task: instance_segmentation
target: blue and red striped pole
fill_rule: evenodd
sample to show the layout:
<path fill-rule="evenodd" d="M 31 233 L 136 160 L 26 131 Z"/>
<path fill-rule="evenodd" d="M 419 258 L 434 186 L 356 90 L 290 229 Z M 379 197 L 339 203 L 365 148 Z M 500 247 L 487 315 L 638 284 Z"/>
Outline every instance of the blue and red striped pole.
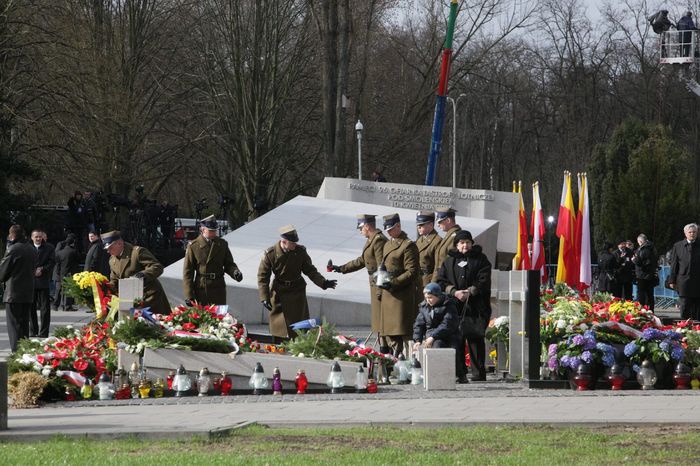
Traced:
<path fill-rule="evenodd" d="M 425 184 L 429 186 L 434 186 L 437 163 L 441 148 L 443 123 L 444 124 L 445 103 L 447 96 L 449 75 L 452 58 L 452 43 L 456 18 L 458 10 L 458 0 L 451 0 L 450 11 L 446 39 L 443 47 L 440 77 L 437 91 L 436 102 L 431 144 L 427 168 Z"/>

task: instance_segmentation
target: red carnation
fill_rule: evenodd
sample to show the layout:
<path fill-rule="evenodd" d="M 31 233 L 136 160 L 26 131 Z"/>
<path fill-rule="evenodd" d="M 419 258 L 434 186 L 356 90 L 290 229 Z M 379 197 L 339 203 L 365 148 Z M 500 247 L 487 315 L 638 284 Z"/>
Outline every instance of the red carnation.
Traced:
<path fill-rule="evenodd" d="M 88 362 L 83 359 L 76 359 L 73 364 L 73 366 L 77 371 L 81 372 L 87 369 L 89 365 Z"/>
<path fill-rule="evenodd" d="M 195 325 L 189 322 L 186 323 L 182 325 L 183 329 L 183 330 L 190 331 L 195 329 L 196 328 Z"/>

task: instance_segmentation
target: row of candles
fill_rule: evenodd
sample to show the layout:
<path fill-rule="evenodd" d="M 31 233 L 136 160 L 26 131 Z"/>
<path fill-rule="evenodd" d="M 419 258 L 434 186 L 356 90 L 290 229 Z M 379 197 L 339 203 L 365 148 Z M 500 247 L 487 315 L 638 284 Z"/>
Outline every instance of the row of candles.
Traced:
<path fill-rule="evenodd" d="M 80 390 L 80 396 L 84 399 L 91 399 L 95 393 L 100 400 L 160 397 L 173 392 L 175 397 L 189 396 L 194 392 L 201 396 L 208 396 L 211 390 L 218 391 L 223 396 L 229 396 L 234 384 L 228 373 L 222 372 L 219 378 L 213 377 L 205 366 L 193 380 L 187 373 L 183 365 L 180 365 L 177 371 L 171 371 L 165 380 L 159 377 L 153 382 L 148 378 L 146 369 L 141 370 L 135 361 L 128 373 L 122 367 L 115 373 L 113 381 L 107 372 L 102 373 L 94 388 L 89 378 Z M 415 357 L 411 364 L 402 358 L 395 365 L 395 372 L 398 383 L 422 384 L 422 367 Z M 377 381 L 369 377 L 361 365 L 356 372 L 354 388 L 357 393 L 374 393 L 378 392 Z M 262 394 L 270 385 L 261 363 L 257 362 L 248 384 L 255 395 Z M 335 361 L 331 366 L 327 384 L 333 394 L 342 392 L 345 386 L 345 380 L 339 363 Z M 308 380 L 304 370 L 300 369 L 295 376 L 296 394 L 305 394 L 308 387 Z M 272 378 L 272 394 L 283 394 L 280 369 L 275 366 Z M 65 396 L 66 400 L 76 400 L 76 394 L 68 387 Z"/>
<path fill-rule="evenodd" d="M 690 367 L 680 361 L 676 366 L 672 378 L 676 389 L 700 389 L 700 382 L 696 379 L 692 378 Z M 650 390 L 654 389 L 659 377 L 651 360 L 645 360 L 642 363 L 636 375 L 637 381 L 643 390 Z M 589 364 L 581 363 L 578 367 L 576 373 L 573 379 L 578 391 L 591 390 L 595 384 L 595 380 L 592 374 L 592 370 Z M 622 390 L 627 378 L 623 371 L 624 367 L 616 363 L 611 367 L 610 372 L 607 378 L 610 384 L 611 390 Z"/>

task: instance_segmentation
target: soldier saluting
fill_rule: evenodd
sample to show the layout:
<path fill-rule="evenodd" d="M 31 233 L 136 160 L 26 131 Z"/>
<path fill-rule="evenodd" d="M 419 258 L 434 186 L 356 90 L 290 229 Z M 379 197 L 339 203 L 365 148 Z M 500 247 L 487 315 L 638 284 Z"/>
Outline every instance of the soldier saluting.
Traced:
<path fill-rule="evenodd" d="M 244 277 L 235 263 L 227 242 L 223 239 L 218 237 L 218 225 L 215 217 L 211 215 L 200 222 L 200 235 L 188 246 L 185 256 L 183 268 L 183 284 L 185 301 L 189 306 L 193 300 L 201 304 L 207 304 L 226 305 L 226 286 L 223 274 L 227 274 L 239 283 Z"/>
<path fill-rule="evenodd" d="M 369 276 L 370 293 L 371 301 L 371 327 L 373 332 L 379 332 L 380 324 L 381 303 L 379 298 L 380 294 L 376 286 L 373 276 L 382 260 L 383 256 L 383 249 L 387 239 L 376 227 L 376 215 L 361 214 L 357 216 L 357 228 L 363 236 L 367 239 L 360 256 L 355 259 L 340 266 L 332 266 L 332 271 L 345 274 L 350 273 L 366 268 Z"/>
<path fill-rule="evenodd" d="M 280 235 L 280 240 L 264 252 L 258 270 L 258 286 L 261 303 L 270 312 L 269 319 L 269 326 L 271 335 L 284 338 L 292 338 L 297 334 L 289 327 L 293 324 L 309 318 L 308 304 L 306 298 L 306 281 L 302 278 L 302 273 L 322 289 L 335 288 L 338 280 L 328 280 L 318 272 L 304 246 L 298 244 L 298 235 L 293 225 L 288 225 L 279 229 Z M 273 273 L 275 277 L 270 287 L 270 280 Z"/>

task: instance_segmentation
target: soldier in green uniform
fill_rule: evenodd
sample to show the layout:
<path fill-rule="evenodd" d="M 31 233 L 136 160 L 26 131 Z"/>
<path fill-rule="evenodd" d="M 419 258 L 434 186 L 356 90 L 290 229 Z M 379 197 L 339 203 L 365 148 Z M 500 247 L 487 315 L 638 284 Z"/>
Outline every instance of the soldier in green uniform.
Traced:
<path fill-rule="evenodd" d="M 104 248 L 111 256 L 109 261 L 110 269 L 110 285 L 117 296 L 119 279 L 132 278 L 143 278 L 143 298 L 146 306 L 150 307 L 152 312 L 158 314 L 170 314 L 171 308 L 166 295 L 157 278 L 163 273 L 163 266 L 150 251 L 142 247 L 133 245 L 123 240 L 119 231 L 111 231 L 101 235 Z"/>
<path fill-rule="evenodd" d="M 376 229 L 376 216 L 372 215 L 363 214 L 357 216 L 357 228 L 363 236 L 367 239 L 360 256 L 355 259 L 340 266 L 332 266 L 332 271 L 345 274 L 350 273 L 366 268 L 369 277 L 369 281 L 371 302 L 371 328 L 373 332 L 379 332 L 381 305 L 379 298 L 379 291 L 375 285 L 375 281 L 373 275 L 376 271 L 383 258 L 383 248 L 387 240 L 380 230 Z"/>
<path fill-rule="evenodd" d="M 441 242 L 441 238 L 434 229 L 435 214 L 431 211 L 421 211 L 417 213 L 416 220 L 417 229 L 419 237 L 416 242 L 419 253 L 419 259 L 420 273 L 422 285 L 418 290 L 422 290 L 428 283 L 431 283 L 432 277 L 435 270 L 435 259 L 436 251 Z M 419 302 L 423 300 L 422 292 Z"/>
<path fill-rule="evenodd" d="M 309 318 L 308 304 L 306 298 L 306 281 L 302 278 L 302 273 L 322 289 L 335 288 L 338 280 L 328 280 L 316 270 L 304 246 L 297 244 L 299 238 L 294 226 L 288 225 L 279 229 L 281 237 L 276 244 L 264 251 L 258 270 L 258 285 L 260 300 L 264 307 L 270 312 L 269 319 L 269 324 L 271 335 L 283 338 L 292 338 L 297 334 L 289 327 L 293 324 Z M 270 287 L 270 280 L 273 273 L 275 277 Z"/>
<path fill-rule="evenodd" d="M 436 208 L 436 219 L 439 226 L 442 231 L 446 234 L 436 249 L 435 258 L 434 269 L 431 281 L 433 282 L 437 282 L 438 276 L 438 272 L 447 255 L 450 250 L 456 250 L 454 244 L 454 238 L 456 233 L 462 229 L 456 222 L 455 219 L 456 210 L 448 207 Z"/>
<path fill-rule="evenodd" d="M 417 245 L 401 230 L 399 213 L 383 216 L 384 228 L 390 238 L 385 244 L 383 250 L 383 263 L 391 278 L 387 284 L 377 284 L 382 289 L 381 298 L 381 305 L 380 334 L 386 337 L 393 353 L 397 356 L 403 351 L 404 345 L 411 337 L 413 324 L 418 310 L 417 289 L 420 283 L 419 270 L 419 257 Z"/>
<path fill-rule="evenodd" d="M 201 220 L 200 235 L 188 246 L 185 256 L 183 268 L 183 284 L 185 300 L 188 306 L 193 300 L 201 304 L 206 304 L 226 305 L 226 286 L 224 277 L 226 273 L 239 283 L 243 279 L 243 275 L 235 263 L 227 242 L 223 239 L 218 237 L 218 223 L 213 215 Z"/>

